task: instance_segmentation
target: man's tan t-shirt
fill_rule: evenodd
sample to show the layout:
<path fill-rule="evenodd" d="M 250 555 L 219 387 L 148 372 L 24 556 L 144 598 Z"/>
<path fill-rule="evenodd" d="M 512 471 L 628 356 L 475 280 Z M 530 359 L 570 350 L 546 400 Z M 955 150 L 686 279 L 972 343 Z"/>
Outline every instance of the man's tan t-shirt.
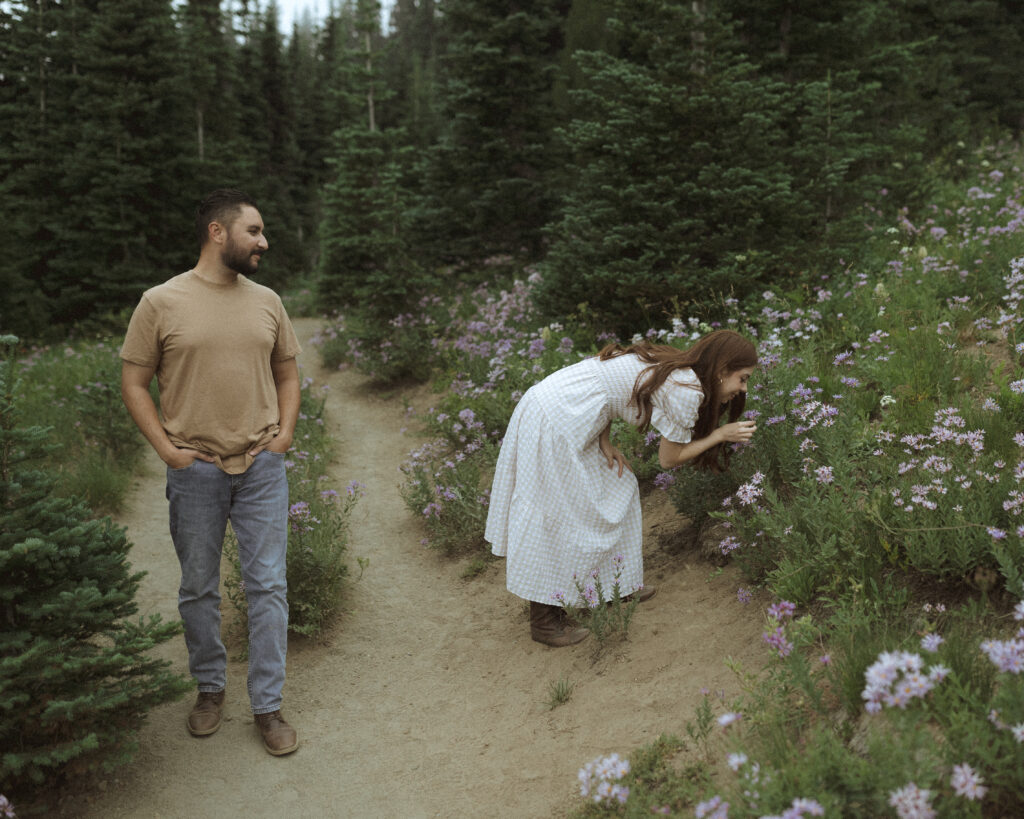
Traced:
<path fill-rule="evenodd" d="M 280 416 L 271 364 L 298 356 L 300 346 L 280 298 L 273 291 L 240 275 L 233 284 L 214 285 L 189 270 L 145 292 L 132 316 L 121 352 L 121 359 L 143 366 L 156 368 L 163 428 L 174 445 L 194 449 L 213 455 L 219 468 L 234 475 L 245 471 L 252 462 L 249 449 L 267 444 L 278 432 Z"/>

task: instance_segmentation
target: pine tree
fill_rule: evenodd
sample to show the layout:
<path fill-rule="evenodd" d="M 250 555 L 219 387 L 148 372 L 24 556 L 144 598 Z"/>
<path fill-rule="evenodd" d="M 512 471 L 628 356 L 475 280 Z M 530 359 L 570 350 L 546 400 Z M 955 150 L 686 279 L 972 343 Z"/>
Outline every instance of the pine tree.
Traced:
<path fill-rule="evenodd" d="M 855 214 L 843 209 L 853 200 L 859 209 L 871 181 L 850 177 L 850 168 L 870 157 L 871 148 L 855 120 L 858 98 L 826 75 L 822 82 L 789 84 L 766 76 L 744 57 L 729 22 L 680 0 L 620 0 L 609 23 L 616 36 L 616 56 L 602 51 L 577 54 L 587 85 L 574 93 L 579 112 L 564 134 L 573 158 L 569 176 L 578 180 L 565 199 L 562 219 L 551 227 L 552 247 L 545 261 L 540 306 L 553 317 L 587 313 L 603 328 L 629 335 L 662 318 L 673 303 L 705 300 L 713 294 L 743 293 L 765 279 L 789 274 L 846 251 L 847 230 L 838 228 Z"/>
<path fill-rule="evenodd" d="M 169 0 L 101 0 L 87 6 L 74 41 L 73 89 L 67 110 L 61 111 L 61 149 L 48 159 L 55 168 L 55 190 L 61 197 L 61 206 L 49 216 L 57 241 L 42 277 L 42 291 L 52 305 L 55 320 L 70 325 L 90 315 L 130 307 L 144 288 L 188 266 L 193 249 L 181 239 L 192 235 L 189 215 L 194 197 L 184 189 L 181 159 L 192 136 L 184 100 L 179 45 Z"/>
<path fill-rule="evenodd" d="M 473 261 L 499 254 L 536 257 L 541 253 L 541 228 L 551 219 L 557 201 L 552 180 L 561 163 L 551 136 L 555 122 L 553 90 L 563 38 L 562 28 L 569 6 L 568 0 L 526 0 L 502 5 L 484 0 L 448 0 L 438 5 L 446 28 L 447 49 L 443 58 L 442 117 L 448 126 L 426 158 L 423 173 L 423 197 L 417 224 L 417 245 L 437 258 Z"/>
<path fill-rule="evenodd" d="M 151 649 L 181 632 L 179 623 L 162 623 L 157 615 L 132 621 L 138 607 L 134 600 L 142 574 L 132 572 L 127 559 L 130 546 L 124 531 L 107 519 L 95 520 L 81 503 L 54 495 L 52 479 L 33 465 L 45 445 L 46 429 L 20 425 L 17 416 L 16 337 L 0 337 L 4 358 L 0 363 L 0 778 L 7 796 L 26 798 L 45 784 L 125 763 L 135 750 L 134 737 L 150 708 L 180 696 L 192 684 L 167 670 L 170 663 L 150 657 Z"/>
<path fill-rule="evenodd" d="M 8 330 L 37 335 L 51 323 L 54 307 L 51 299 L 44 293 L 42 283 L 47 279 L 51 260 L 63 253 L 57 229 L 65 203 L 61 187 L 60 163 L 56 160 L 67 152 L 66 138 L 73 84 L 79 73 L 74 55 L 87 12 L 77 5 L 69 7 L 55 0 L 17 0 L 0 8 L 0 135 L 0 219 L 4 225 L 4 253 L 0 254 L 0 289 L 4 294 L 0 323 Z"/>
<path fill-rule="evenodd" d="M 306 271 L 309 267 L 311 252 L 299 239 L 301 219 L 297 203 L 297 181 L 301 175 L 299 154 L 295 131 L 295 112 L 288 86 L 288 70 L 276 4 L 271 2 L 264 12 L 244 4 L 237 21 L 236 35 L 243 41 L 237 56 L 239 75 L 245 78 L 238 88 L 238 100 L 243 112 L 244 129 L 243 148 L 250 160 L 241 178 L 235 184 L 255 197 L 266 223 L 270 250 L 261 266 L 259 277 L 261 282 L 276 288 L 283 286 L 291 277 Z"/>
<path fill-rule="evenodd" d="M 380 321 L 390 319 L 408 305 L 424 286 L 420 273 L 407 252 L 404 222 L 407 209 L 407 183 L 403 175 L 409 149 L 402 146 L 404 134 L 396 130 L 379 127 L 379 105 L 388 97 L 379 76 L 379 44 L 377 40 L 379 9 L 378 0 L 357 0 L 341 95 L 348 122 L 334 133 L 334 150 L 328 161 L 332 175 L 324 190 L 324 217 L 321 227 L 321 294 L 326 306 L 356 308 Z"/>
<path fill-rule="evenodd" d="M 441 45 L 434 0 L 397 0 L 392 9 L 388 45 L 383 68 L 386 86 L 392 91 L 394 98 L 383 113 L 382 124 L 386 127 L 404 127 L 409 134 L 411 143 L 419 147 L 425 147 L 436 140 L 441 125 L 436 96 L 437 86 L 437 56 Z"/>
<path fill-rule="evenodd" d="M 191 189 L 196 200 L 208 190 L 221 186 L 238 185 L 246 173 L 252 173 L 252 165 L 243 136 L 246 128 L 239 98 L 240 85 L 238 47 L 230 27 L 229 17 L 221 10 L 221 0 L 188 0 L 177 12 L 182 41 L 183 86 L 188 104 L 189 124 L 192 134 L 186 155 L 191 169 Z"/>
<path fill-rule="evenodd" d="M 822 4 L 796 4 L 788 0 L 764 3 L 753 0 L 723 0 L 723 12 L 735 18 L 744 49 L 765 73 L 792 85 L 825 81 L 830 75 L 836 88 L 862 91 L 863 122 L 879 149 L 876 168 L 894 199 L 908 205 L 927 183 L 927 159 L 967 134 L 966 94 L 949 49 L 935 27 L 916 20 L 926 3 L 895 4 L 882 0 L 843 0 Z"/>

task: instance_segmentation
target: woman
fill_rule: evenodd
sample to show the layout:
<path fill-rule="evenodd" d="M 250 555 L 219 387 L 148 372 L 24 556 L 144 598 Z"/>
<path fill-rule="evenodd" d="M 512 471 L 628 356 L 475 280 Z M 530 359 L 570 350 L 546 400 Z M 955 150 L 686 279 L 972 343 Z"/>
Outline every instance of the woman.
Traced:
<path fill-rule="evenodd" d="M 643 589 L 641 511 L 637 482 L 624 456 L 610 441 L 611 422 L 617 417 L 643 430 L 652 425 L 661 435 L 658 460 L 665 470 L 692 461 L 701 468 L 719 470 L 728 464 L 728 443 L 749 441 L 757 427 L 750 421 L 737 421 L 744 408 L 747 382 L 757 362 L 756 348 L 746 338 L 730 330 L 710 332 L 687 351 L 643 342 L 629 346 L 609 345 L 595 358 L 586 359 L 552 374 L 526 392 L 512 415 L 497 461 L 485 534 L 495 555 L 507 556 L 507 589 L 530 602 L 531 637 L 550 646 L 570 645 L 586 638 L 588 630 L 569 626 L 557 599 L 577 600 L 576 577 L 584 582 L 597 571 L 606 595 L 610 594 L 617 573 L 622 594 L 637 593 L 641 601 L 654 595 L 654 589 Z M 726 404 L 729 423 L 718 425 Z"/>

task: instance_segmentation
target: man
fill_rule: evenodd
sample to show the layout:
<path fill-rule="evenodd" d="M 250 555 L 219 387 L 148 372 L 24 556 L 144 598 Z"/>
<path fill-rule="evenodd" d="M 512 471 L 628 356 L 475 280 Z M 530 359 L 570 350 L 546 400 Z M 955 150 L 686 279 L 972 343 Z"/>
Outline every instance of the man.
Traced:
<path fill-rule="evenodd" d="M 280 715 L 287 643 L 286 563 L 288 494 L 284 456 L 291 444 L 300 404 L 300 385 L 296 357 L 301 350 L 281 300 L 273 291 L 250 280 L 268 246 L 261 217 L 253 201 L 239 190 L 216 190 L 199 205 L 196 222 L 201 251 L 196 267 L 145 292 L 131 319 L 122 350 L 122 397 L 130 415 L 167 466 L 170 531 L 183 573 L 178 598 L 192 673 L 198 684 L 198 697 L 186 723 L 193 736 L 212 735 L 220 726 L 226 680 L 226 651 L 220 637 L 219 567 L 226 524 L 230 520 L 239 544 L 239 556 L 248 604 L 249 644 L 248 690 L 253 713 L 268 753 L 286 755 L 298 747 L 296 732 Z M 159 415 L 148 389 L 155 374 L 162 404 Z"/>

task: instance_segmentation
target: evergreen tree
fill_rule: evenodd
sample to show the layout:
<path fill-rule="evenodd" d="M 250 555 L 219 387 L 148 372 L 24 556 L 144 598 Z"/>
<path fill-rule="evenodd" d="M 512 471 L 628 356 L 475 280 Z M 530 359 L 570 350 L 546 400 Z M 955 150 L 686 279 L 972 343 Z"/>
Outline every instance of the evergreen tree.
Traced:
<path fill-rule="evenodd" d="M 144 288 L 165 277 L 164 271 L 185 269 L 193 252 L 181 239 L 192 234 L 189 213 L 192 197 L 181 185 L 185 176 L 180 160 L 191 136 L 183 96 L 180 51 L 169 0 L 98 0 L 82 21 L 81 33 L 75 36 L 73 86 L 69 108 L 62 112 L 61 148 L 48 161 L 55 166 L 55 188 L 62 198 L 59 208 L 48 216 L 57 238 L 55 254 L 48 260 L 40 283 L 57 322 L 69 325 L 96 313 L 130 307 Z"/>
<path fill-rule="evenodd" d="M 573 0 L 565 25 L 564 48 L 559 57 L 559 71 L 554 91 L 556 107 L 560 114 L 559 121 L 566 120 L 572 109 L 569 91 L 580 87 L 586 81 L 574 56 L 579 51 L 600 51 L 615 55 L 617 47 L 614 38 L 608 27 L 607 22 L 613 8 L 613 0 Z"/>
<path fill-rule="evenodd" d="M 309 270 L 315 252 L 303 239 L 303 210 L 299 204 L 306 194 L 301 185 L 302 166 L 295 128 L 295 110 L 288 83 L 288 67 L 275 3 L 271 2 L 265 12 L 243 8 L 239 23 L 243 44 L 238 54 L 240 75 L 246 79 L 240 86 L 238 95 L 245 124 L 245 149 L 252 160 L 245 176 L 237 184 L 256 199 L 266 222 L 271 251 L 261 265 L 259 280 L 278 289 L 290 278 Z"/>
<path fill-rule="evenodd" d="M 409 133 L 411 143 L 419 147 L 424 147 L 435 142 L 441 125 L 437 106 L 437 56 L 442 46 L 435 7 L 435 0 L 397 0 L 392 9 L 388 42 L 383 71 L 385 83 L 394 96 L 384 113 L 382 124 L 393 127 L 403 127 Z"/>
<path fill-rule="evenodd" d="M 230 28 L 229 17 L 222 11 L 220 0 L 190 0 L 178 9 L 184 81 L 192 137 L 185 153 L 190 169 L 190 181 L 193 198 L 197 200 L 208 190 L 218 187 L 236 185 L 253 169 L 243 136 L 249 126 L 244 124 L 239 97 L 240 85 L 238 47 Z"/>
<path fill-rule="evenodd" d="M 131 621 L 138 608 L 134 600 L 141 574 L 131 572 L 127 558 L 130 545 L 123 530 L 107 519 L 95 520 L 81 503 L 53 495 L 51 478 L 32 465 L 43 449 L 47 430 L 18 424 L 15 337 L 5 336 L 0 339 L 4 357 L 0 364 L 0 780 L 8 797 L 30 797 L 41 785 L 125 763 L 135 750 L 134 737 L 149 709 L 191 689 L 191 682 L 169 672 L 167 662 L 149 657 L 149 650 L 180 632 L 180 624 L 162 623 L 158 616 Z"/>
<path fill-rule="evenodd" d="M 556 198 L 550 182 L 560 164 L 551 135 L 555 124 L 553 89 L 569 0 L 522 0 L 508 5 L 487 0 L 448 0 L 439 4 L 446 30 L 447 50 L 443 59 L 442 116 L 448 127 L 425 159 L 422 200 L 417 222 L 417 245 L 439 259 L 480 260 L 494 254 L 537 257 L 541 251 L 541 228 L 552 218 Z"/>
<path fill-rule="evenodd" d="M 760 3 L 749 0 L 723 0 L 722 9 L 736 20 L 744 49 L 765 73 L 791 84 L 823 81 L 830 75 L 849 88 L 871 89 L 870 97 L 863 101 L 864 121 L 880 151 L 876 170 L 887 175 L 886 186 L 898 201 L 909 204 L 928 183 L 927 159 L 968 134 L 966 95 L 950 51 L 935 26 L 916 20 L 915 4 L 895 4 L 882 0 L 839 0 L 825 4 L 797 4 L 784 0 Z"/>
<path fill-rule="evenodd" d="M 66 154 L 72 88 L 79 71 L 74 56 L 79 35 L 88 12 L 78 5 L 69 7 L 55 0 L 17 0 L 0 8 L 0 24 L 3 30 L 0 39 L 0 216 L 5 228 L 4 253 L 0 255 L 0 289 L 5 295 L 0 320 L 5 328 L 34 335 L 51 322 L 54 304 L 43 292 L 42 284 L 49 274 L 49 261 L 63 252 L 57 230 L 64 203 L 57 158 Z"/>
<path fill-rule="evenodd" d="M 849 251 L 849 223 L 877 180 L 851 177 L 850 168 L 871 158 L 871 146 L 855 120 L 860 91 L 844 91 L 835 81 L 790 84 L 764 76 L 742 54 L 728 22 L 677 0 L 620 0 L 608 25 L 614 29 L 619 57 L 601 51 L 578 54 L 587 85 L 574 93 L 580 113 L 564 133 L 573 157 L 571 173 L 578 181 L 566 197 L 563 218 L 550 229 L 554 242 L 546 261 L 540 304 L 552 317 L 586 313 L 602 327 L 629 334 L 648 325 L 674 303 L 703 300 L 715 293 L 744 292 L 763 280 L 798 271 Z"/>
<path fill-rule="evenodd" d="M 402 148 L 403 134 L 393 129 L 381 129 L 378 124 L 380 101 L 387 96 L 379 76 L 379 51 L 375 49 L 380 9 L 378 0 L 357 0 L 344 87 L 341 93 L 349 120 L 334 133 L 334 152 L 328 161 L 333 175 L 324 189 L 324 218 L 321 228 L 321 294 L 326 306 L 357 308 L 379 321 L 393 318 L 421 291 L 423 283 L 407 252 L 404 222 L 407 209 L 407 186 L 402 173 L 409 148 Z"/>
<path fill-rule="evenodd" d="M 292 99 L 297 160 L 294 185 L 297 222 L 297 238 L 303 247 L 307 270 L 315 269 L 319 259 L 314 246 L 321 217 L 320 199 L 321 189 L 327 174 L 326 158 L 331 145 L 330 136 L 333 128 L 327 126 L 327 96 L 318 84 L 319 38 L 308 14 L 305 18 L 295 23 L 286 50 L 286 63 L 287 85 Z"/>

